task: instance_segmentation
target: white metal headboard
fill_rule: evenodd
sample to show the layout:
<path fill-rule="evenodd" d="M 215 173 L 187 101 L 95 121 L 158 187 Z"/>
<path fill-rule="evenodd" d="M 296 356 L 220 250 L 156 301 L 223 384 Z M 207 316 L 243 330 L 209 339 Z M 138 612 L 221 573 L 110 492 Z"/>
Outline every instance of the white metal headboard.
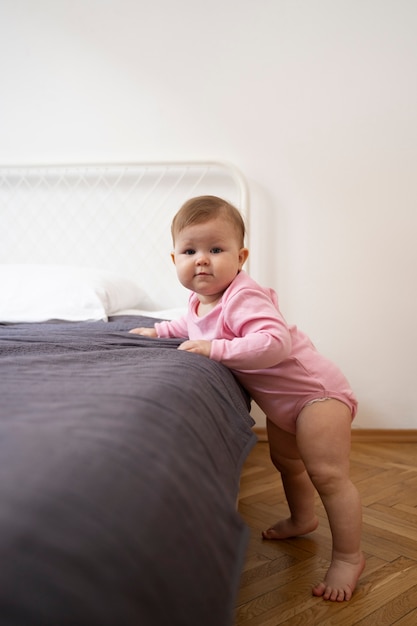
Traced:
<path fill-rule="evenodd" d="M 73 265 L 111 270 L 134 280 L 146 290 L 155 308 L 160 309 L 185 305 L 188 295 L 178 283 L 170 257 L 172 247 L 170 229 L 172 217 L 184 201 L 194 196 L 208 194 L 224 197 L 240 209 L 247 224 L 248 220 L 248 194 L 244 178 L 233 165 L 214 162 L 177 162 L 143 163 L 125 164 L 40 165 L 32 166 L 0 166 L 0 263 L 15 263 Z"/>

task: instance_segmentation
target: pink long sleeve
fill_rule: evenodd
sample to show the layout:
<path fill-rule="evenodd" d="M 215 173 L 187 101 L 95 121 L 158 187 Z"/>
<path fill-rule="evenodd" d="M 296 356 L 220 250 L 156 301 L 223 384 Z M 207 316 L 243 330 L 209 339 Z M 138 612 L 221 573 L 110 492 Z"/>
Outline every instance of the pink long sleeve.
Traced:
<path fill-rule="evenodd" d="M 222 336 L 225 338 L 212 340 L 210 358 L 221 362 L 229 368 L 243 370 L 255 370 L 268 368 L 281 362 L 290 355 L 292 346 L 291 334 L 287 325 L 278 310 L 274 302 L 274 294 L 248 287 L 244 287 L 233 294 L 224 302 L 222 320 L 224 326 Z"/>
<path fill-rule="evenodd" d="M 186 316 L 170 321 L 166 321 L 155 323 L 155 329 L 159 338 L 188 338 L 188 334 L 187 317 Z"/>

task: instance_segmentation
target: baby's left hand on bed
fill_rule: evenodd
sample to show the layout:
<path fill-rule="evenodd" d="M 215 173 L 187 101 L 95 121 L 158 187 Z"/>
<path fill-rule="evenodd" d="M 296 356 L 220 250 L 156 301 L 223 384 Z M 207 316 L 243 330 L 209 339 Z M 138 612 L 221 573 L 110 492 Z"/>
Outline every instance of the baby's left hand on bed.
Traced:
<path fill-rule="evenodd" d="M 140 327 L 129 330 L 129 333 L 136 334 L 149 337 L 156 338 L 157 338 L 157 333 L 155 329 L 153 328 L 143 327 Z"/>
<path fill-rule="evenodd" d="M 210 356 L 211 342 L 206 340 L 185 340 L 178 348 L 179 350 L 183 350 L 199 354 L 208 357 Z"/>

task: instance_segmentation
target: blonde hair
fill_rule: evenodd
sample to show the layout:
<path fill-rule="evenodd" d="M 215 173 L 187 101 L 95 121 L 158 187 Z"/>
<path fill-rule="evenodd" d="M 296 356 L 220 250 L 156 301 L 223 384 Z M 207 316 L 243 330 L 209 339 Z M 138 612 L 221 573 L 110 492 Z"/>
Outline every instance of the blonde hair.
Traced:
<path fill-rule="evenodd" d="M 238 209 L 230 203 L 219 197 L 210 195 L 205 195 L 192 198 L 185 202 L 174 217 L 171 226 L 171 231 L 173 243 L 175 244 L 175 237 L 185 228 L 191 225 L 203 223 L 219 217 L 223 217 L 233 225 L 240 242 L 240 246 L 244 247 L 245 230 L 245 226 L 243 218 Z"/>

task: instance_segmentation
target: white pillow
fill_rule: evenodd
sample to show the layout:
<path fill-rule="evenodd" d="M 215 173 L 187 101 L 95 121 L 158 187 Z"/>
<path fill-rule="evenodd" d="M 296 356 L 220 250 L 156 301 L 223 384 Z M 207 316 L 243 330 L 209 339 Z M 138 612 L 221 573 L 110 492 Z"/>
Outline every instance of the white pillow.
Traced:
<path fill-rule="evenodd" d="M 40 322 L 50 320 L 81 321 L 105 320 L 119 310 L 131 308 L 144 308 L 148 305 L 147 296 L 140 287 L 133 282 L 112 272 L 80 267 L 40 265 L 6 265 L 0 265 L 0 322 Z"/>

